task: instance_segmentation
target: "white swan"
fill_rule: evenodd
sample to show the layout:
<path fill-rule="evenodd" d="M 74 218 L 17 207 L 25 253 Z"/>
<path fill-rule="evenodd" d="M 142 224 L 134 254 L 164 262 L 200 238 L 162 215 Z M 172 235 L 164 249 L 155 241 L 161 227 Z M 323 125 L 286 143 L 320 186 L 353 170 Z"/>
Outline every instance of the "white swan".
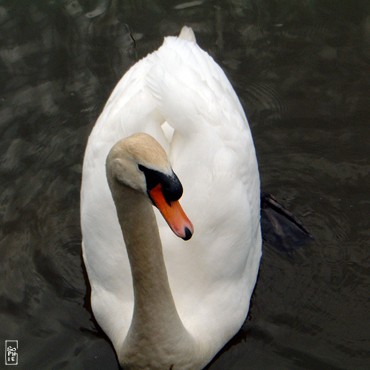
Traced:
<path fill-rule="evenodd" d="M 253 142 L 245 115 L 235 92 L 221 69 L 207 53 L 200 49 L 190 28 L 184 27 L 178 37 L 167 37 L 159 49 L 134 65 L 119 82 L 110 97 L 89 138 L 84 159 L 81 195 L 81 219 L 83 238 L 83 255 L 92 290 L 91 297 L 93 312 L 99 324 L 112 341 L 121 365 L 130 369 L 200 369 L 206 365 L 243 324 L 249 308 L 250 299 L 256 280 L 261 254 L 259 175 Z M 184 192 L 181 202 L 191 222 L 176 201 L 181 195 L 181 185 L 173 173 L 172 168 L 183 184 Z M 151 205 L 151 201 L 160 209 L 164 217 Z"/>

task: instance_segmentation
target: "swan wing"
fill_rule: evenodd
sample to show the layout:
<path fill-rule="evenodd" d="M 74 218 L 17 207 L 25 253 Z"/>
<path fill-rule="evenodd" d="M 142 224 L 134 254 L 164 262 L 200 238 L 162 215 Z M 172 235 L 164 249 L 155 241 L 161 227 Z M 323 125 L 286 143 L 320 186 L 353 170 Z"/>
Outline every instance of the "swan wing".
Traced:
<path fill-rule="evenodd" d="M 162 117 L 174 131 L 169 147 L 169 153 L 172 165 L 184 185 L 183 206 L 195 226 L 195 235 L 185 246 L 172 235 L 161 218 L 158 219 L 170 282 L 177 307 L 186 327 L 196 335 L 226 339 L 219 334 L 233 335 L 242 323 L 248 310 L 250 297 L 255 283 L 261 252 L 261 242 L 259 221 L 260 205 L 259 201 L 260 185 L 254 145 L 247 120 L 238 98 L 225 74 L 209 55 L 196 44 L 179 38 L 168 37 L 161 48 L 151 56 L 153 61 L 150 71 L 146 77 L 147 85 L 156 103 L 158 111 Z"/>

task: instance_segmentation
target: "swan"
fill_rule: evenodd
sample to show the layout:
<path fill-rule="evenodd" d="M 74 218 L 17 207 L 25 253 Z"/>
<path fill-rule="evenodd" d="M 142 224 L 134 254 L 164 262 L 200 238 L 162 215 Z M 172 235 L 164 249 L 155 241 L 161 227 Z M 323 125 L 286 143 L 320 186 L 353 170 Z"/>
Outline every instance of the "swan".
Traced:
<path fill-rule="evenodd" d="M 248 314 L 251 295 L 256 282 L 261 255 L 260 202 L 260 181 L 254 145 L 246 117 L 237 96 L 223 71 L 208 54 L 198 46 L 192 29 L 184 26 L 178 37 L 166 37 L 162 46 L 132 66 L 115 87 L 89 137 L 83 163 L 81 194 L 81 220 L 83 257 L 91 287 L 91 305 L 96 320 L 112 342 L 121 366 L 125 369 L 203 369 L 239 329 Z"/>

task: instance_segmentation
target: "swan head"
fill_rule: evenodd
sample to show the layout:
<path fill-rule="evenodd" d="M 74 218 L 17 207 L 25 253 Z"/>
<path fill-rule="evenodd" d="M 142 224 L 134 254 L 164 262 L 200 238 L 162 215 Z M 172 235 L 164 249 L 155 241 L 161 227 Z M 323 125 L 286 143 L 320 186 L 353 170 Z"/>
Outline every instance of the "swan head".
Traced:
<path fill-rule="evenodd" d="M 166 153 L 162 147 L 152 136 L 142 133 L 138 133 L 118 141 L 112 148 L 107 156 L 106 167 L 108 182 L 111 189 L 118 186 L 118 192 L 120 187 L 127 187 L 146 195 L 155 207 L 158 208 L 162 215 L 173 232 L 179 237 L 185 240 L 190 239 L 193 233 L 193 225 L 184 212 L 178 200 L 182 197 L 183 189 L 181 183 L 171 167 Z"/>

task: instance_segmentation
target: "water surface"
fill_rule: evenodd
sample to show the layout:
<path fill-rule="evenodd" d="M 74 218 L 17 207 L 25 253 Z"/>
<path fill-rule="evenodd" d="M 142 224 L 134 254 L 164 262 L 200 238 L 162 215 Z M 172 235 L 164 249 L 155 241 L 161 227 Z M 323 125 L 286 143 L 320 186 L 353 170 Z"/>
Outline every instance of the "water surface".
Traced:
<path fill-rule="evenodd" d="M 261 268 L 249 316 L 241 331 L 210 365 L 209 369 L 315 370 L 342 369 L 366 370 L 370 368 L 370 326 L 369 189 L 370 183 L 369 112 L 370 13 L 368 1 L 347 2 L 343 1 L 201 1 L 187 3 L 178 1 L 71 1 L 0 2 L 0 215 L 1 219 L 0 240 L 0 341 L 16 338 L 19 342 L 19 369 L 118 369 L 116 358 L 109 341 L 95 323 L 88 301 L 89 292 L 80 252 L 79 194 L 82 158 L 88 135 L 114 85 L 131 64 L 160 45 L 164 35 L 177 34 L 184 23 L 194 28 L 200 45 L 218 61 L 231 80 L 247 113 L 254 137 L 264 190 L 273 194 L 301 219 L 316 239 L 308 246 L 287 253 L 265 244 Z"/>

